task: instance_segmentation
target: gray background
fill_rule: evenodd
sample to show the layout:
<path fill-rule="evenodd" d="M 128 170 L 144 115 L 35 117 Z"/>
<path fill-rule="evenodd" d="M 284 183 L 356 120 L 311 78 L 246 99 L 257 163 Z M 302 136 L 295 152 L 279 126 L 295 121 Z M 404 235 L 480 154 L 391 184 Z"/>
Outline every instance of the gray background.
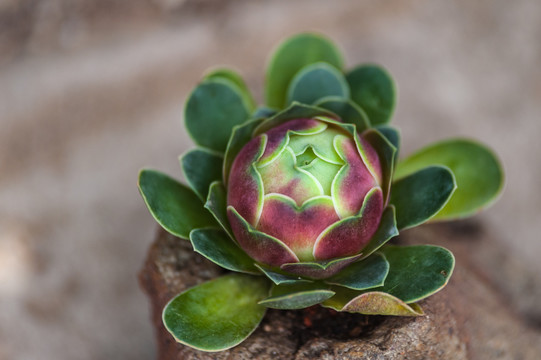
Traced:
<path fill-rule="evenodd" d="M 240 69 L 260 101 L 266 57 L 279 40 L 297 31 L 314 30 L 327 34 L 343 49 L 348 67 L 363 62 L 377 62 L 388 68 L 398 83 L 400 94 L 394 121 L 403 131 L 403 155 L 435 140 L 458 136 L 474 137 L 490 145 L 501 156 L 507 175 L 505 192 L 498 203 L 477 217 L 499 242 L 535 272 L 541 272 L 540 212 L 541 202 L 540 136 L 541 132 L 541 2 L 533 0 L 502 1 L 331 1 L 309 0 L 288 1 L 76 0 L 0 0 L 0 359 L 146 359 L 154 357 L 154 344 L 146 300 L 135 279 L 156 228 L 136 189 L 138 169 L 149 166 L 180 178 L 177 156 L 192 145 L 185 132 L 182 120 L 183 100 L 207 67 L 221 63 Z"/>

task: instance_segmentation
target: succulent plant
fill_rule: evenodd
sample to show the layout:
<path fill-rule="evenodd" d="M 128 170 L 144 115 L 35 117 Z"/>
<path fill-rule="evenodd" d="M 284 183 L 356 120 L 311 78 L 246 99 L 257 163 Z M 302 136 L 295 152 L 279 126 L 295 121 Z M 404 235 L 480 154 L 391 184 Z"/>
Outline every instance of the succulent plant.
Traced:
<path fill-rule="evenodd" d="M 442 289 L 448 282 L 454 267 L 454 257 L 447 249 L 430 245 L 400 246 L 385 244 L 400 231 L 425 222 L 451 220 L 471 215 L 492 202 L 502 190 L 503 173 L 497 158 L 485 146 L 468 139 L 454 139 L 433 144 L 399 161 L 400 136 L 396 128 L 389 126 L 396 102 L 396 88 L 388 72 L 378 65 L 365 64 L 344 72 L 342 57 L 332 42 L 319 35 L 306 33 L 290 37 L 278 47 L 270 61 L 266 76 L 266 105 L 258 108 L 241 76 L 229 69 L 218 69 L 207 74 L 189 96 L 185 109 L 185 126 L 198 147 L 185 153 L 179 160 L 189 187 L 155 170 L 142 170 L 139 177 L 140 191 L 152 215 L 165 230 L 182 239 L 189 239 L 195 251 L 227 270 L 234 272 L 188 289 L 171 300 L 162 312 L 164 325 L 177 341 L 200 350 L 219 351 L 239 344 L 255 330 L 268 308 L 297 309 L 318 305 L 340 311 L 368 314 L 415 316 L 424 314 L 417 302 Z"/>

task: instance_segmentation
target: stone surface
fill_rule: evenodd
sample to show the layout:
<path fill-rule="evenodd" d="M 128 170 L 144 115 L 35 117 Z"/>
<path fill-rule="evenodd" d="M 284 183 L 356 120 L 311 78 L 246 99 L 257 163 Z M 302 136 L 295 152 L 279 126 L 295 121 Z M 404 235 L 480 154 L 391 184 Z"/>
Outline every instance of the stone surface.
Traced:
<path fill-rule="evenodd" d="M 505 298 L 490 285 L 490 280 L 471 267 L 471 260 L 465 251 L 457 252 L 457 266 L 449 284 L 444 290 L 421 302 L 426 315 L 421 318 L 370 316 L 334 312 L 317 306 L 297 311 L 284 311 L 270 310 L 260 326 L 247 341 L 232 349 L 217 353 L 204 353 L 176 343 L 162 325 L 161 314 L 163 307 L 173 296 L 190 287 L 220 275 L 221 269 L 192 251 L 190 243 L 172 236 L 160 230 L 148 253 L 148 257 L 140 274 L 140 283 L 147 294 L 151 304 L 153 324 L 157 335 L 158 359 L 401 359 L 537 359 L 541 351 L 541 333 L 528 327 L 521 317 L 510 310 Z M 470 235 L 447 231 L 454 228 L 448 226 L 433 226 L 408 232 L 397 240 L 402 244 L 416 243 L 429 237 L 438 238 L 434 242 L 454 249 Z M 481 241 L 488 248 L 498 247 L 488 241 Z M 477 250 L 482 251 L 477 243 Z"/>

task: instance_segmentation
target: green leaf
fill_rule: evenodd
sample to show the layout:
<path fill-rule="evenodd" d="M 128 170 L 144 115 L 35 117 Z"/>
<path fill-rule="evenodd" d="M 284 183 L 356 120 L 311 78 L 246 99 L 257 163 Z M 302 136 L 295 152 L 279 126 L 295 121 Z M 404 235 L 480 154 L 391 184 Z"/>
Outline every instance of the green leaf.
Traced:
<path fill-rule="evenodd" d="M 222 175 L 223 159 L 221 155 L 217 154 L 210 150 L 202 148 L 197 148 L 187 152 L 180 157 L 181 168 L 188 183 L 202 201 L 205 201 L 207 197 L 210 184 L 214 181 L 221 180 Z"/>
<path fill-rule="evenodd" d="M 268 106 L 276 108 L 283 108 L 286 101 L 286 92 L 291 81 L 297 72 L 307 65 L 318 62 L 326 62 L 341 70 L 343 63 L 342 55 L 332 42 L 328 39 L 319 35 L 308 33 L 302 33 L 289 38 L 282 42 L 274 53 L 270 60 L 266 73 L 265 94 L 266 102 Z"/>
<path fill-rule="evenodd" d="M 397 298 L 387 293 L 374 291 L 362 292 L 341 288 L 336 290 L 336 295 L 320 305 L 339 311 L 372 315 L 412 316 L 419 316 L 424 314 L 420 306 L 414 303 L 408 304 Z"/>
<path fill-rule="evenodd" d="M 385 136 L 375 129 L 371 129 L 363 133 L 363 137 L 372 145 L 378 154 L 378 157 L 381 165 L 382 175 L 381 186 L 384 196 L 384 202 L 387 203 L 391 190 L 391 183 L 395 167 L 394 164 L 397 150 L 394 146 Z"/>
<path fill-rule="evenodd" d="M 456 188 L 456 182 L 453 174 L 448 168 L 441 166 L 430 166 L 393 182 L 390 202 L 396 207 L 397 223 L 399 229 L 403 229 L 413 227 L 421 224 L 431 218 L 442 209 L 451 197 Z"/>
<path fill-rule="evenodd" d="M 265 106 L 261 106 L 256 109 L 252 115 L 252 118 L 255 119 L 267 118 L 273 116 L 278 112 L 276 109 L 267 107 Z"/>
<path fill-rule="evenodd" d="M 238 125 L 234 127 L 226 149 L 223 166 L 223 180 L 225 184 L 227 184 L 231 167 L 236 157 L 240 151 L 252 138 L 252 134 L 255 128 L 262 123 L 264 119 L 260 118 L 256 118 L 258 119 L 251 120 L 241 125 Z"/>
<path fill-rule="evenodd" d="M 172 234 L 188 240 L 190 231 L 197 228 L 215 226 L 215 222 L 211 214 L 206 210 L 198 197 L 192 190 L 168 176 L 158 171 L 145 169 L 140 172 L 138 184 L 140 192 L 150 212 L 159 224 L 166 230 Z"/>
<path fill-rule="evenodd" d="M 395 108 L 396 100 L 396 87 L 394 82 L 389 73 L 383 68 L 377 65 L 367 64 L 355 68 L 345 76 L 349 84 L 351 95 L 351 99 L 361 107 L 366 112 L 372 126 L 386 124 L 390 121 Z"/>
<path fill-rule="evenodd" d="M 231 238 L 234 239 L 228 219 L 226 210 L 227 206 L 227 197 L 225 188 L 221 182 L 217 181 L 212 183 L 209 189 L 209 193 L 204 207 L 213 215 L 215 219 Z"/>
<path fill-rule="evenodd" d="M 382 286 L 389 271 L 389 264 L 382 254 L 377 253 L 365 260 L 356 262 L 346 268 L 336 275 L 326 280 L 325 282 L 331 284 L 342 286 L 356 290 L 363 290 L 372 288 Z"/>
<path fill-rule="evenodd" d="M 266 308 L 257 302 L 266 297 L 269 290 L 269 283 L 265 278 L 239 274 L 230 274 L 193 287 L 173 298 L 165 307 L 163 313 L 163 322 L 166 328 L 178 342 L 199 350 L 208 351 L 220 351 L 228 349 L 237 345 L 246 339 L 257 327 L 265 315 Z"/>
<path fill-rule="evenodd" d="M 322 98 L 330 96 L 336 96 L 342 98 L 349 98 L 349 87 L 342 73 L 333 66 L 323 62 L 318 62 L 304 67 L 295 75 L 288 88 L 287 95 L 287 103 L 289 104 L 295 101 L 306 104 L 312 104 Z"/>
<path fill-rule="evenodd" d="M 360 107 L 351 100 L 332 96 L 321 99 L 314 104 L 317 106 L 326 109 L 338 115 L 342 121 L 356 125 L 356 130 L 361 133 L 370 127 L 370 123 L 366 114 Z"/>
<path fill-rule="evenodd" d="M 381 250 L 385 256 L 390 265 L 390 270 L 383 287 L 374 290 L 388 293 L 398 298 L 407 303 L 416 302 L 429 296 L 441 290 L 447 283 L 453 271 L 455 262 L 453 254 L 448 250 L 442 247 L 429 245 L 403 246 L 392 246 L 388 245 Z"/>
<path fill-rule="evenodd" d="M 281 124 L 293 119 L 304 118 L 311 118 L 319 116 L 327 116 L 331 117 L 335 114 L 324 109 L 314 106 L 302 104 L 294 102 L 289 107 L 270 118 L 263 121 L 260 125 L 256 127 L 253 133 L 253 137 L 259 135 Z"/>
<path fill-rule="evenodd" d="M 450 220 L 469 216 L 488 206 L 493 203 L 503 188 L 504 178 L 502 167 L 493 152 L 483 145 L 473 141 L 464 139 L 453 139 L 436 143 L 424 148 L 400 162 L 397 167 L 395 178 L 398 179 L 412 173 L 429 165 L 441 165 L 449 167 L 455 176 L 457 188 L 450 200 L 441 211 L 434 216 L 432 220 Z"/>
<path fill-rule="evenodd" d="M 292 310 L 306 308 L 320 303 L 332 297 L 335 293 L 323 285 L 318 283 L 307 283 L 305 284 L 281 285 L 273 285 L 270 297 L 260 301 L 259 304 L 263 305 L 270 308 L 281 309 L 288 309 Z"/>
<path fill-rule="evenodd" d="M 396 149 L 396 152 L 394 158 L 394 166 L 396 167 L 397 162 L 399 154 L 401 143 L 400 133 L 398 129 L 394 127 L 386 125 L 381 125 L 376 127 L 376 130 L 380 132 Z"/>
<path fill-rule="evenodd" d="M 256 102 L 246 84 L 242 76 L 235 71 L 231 69 L 225 68 L 218 68 L 212 70 L 204 76 L 204 79 L 215 79 L 219 78 L 228 80 L 235 84 L 241 92 L 243 96 L 246 103 L 250 105 L 250 110 L 253 111 L 256 106 Z"/>
<path fill-rule="evenodd" d="M 363 248 L 361 260 L 365 259 L 376 251 L 391 239 L 399 234 L 397 227 L 395 210 L 394 206 L 390 205 L 384 211 L 381 218 L 379 226 L 375 233 L 372 237 L 369 243 Z"/>
<path fill-rule="evenodd" d="M 288 275 L 282 274 L 271 270 L 261 265 L 255 264 L 255 266 L 275 284 L 277 285 L 296 284 L 306 282 L 313 282 L 310 280 L 304 279 L 300 277 L 295 277 Z"/>
<path fill-rule="evenodd" d="M 254 265 L 254 260 L 249 257 L 241 248 L 236 245 L 228 235 L 221 230 L 208 228 L 206 229 L 199 229 L 193 230 L 190 234 L 190 239 L 195 251 L 199 253 L 209 260 L 226 269 L 233 271 L 255 274 L 259 274 L 258 270 Z"/>
<path fill-rule="evenodd" d="M 221 152 L 225 151 L 232 130 L 235 125 L 242 124 L 248 119 L 250 112 L 250 105 L 246 103 L 242 92 L 234 83 L 229 80 L 221 78 L 214 78 L 216 79 L 206 80 L 199 84 L 192 92 L 187 101 L 185 109 L 185 123 L 188 131 L 196 143 L 204 147 Z"/>

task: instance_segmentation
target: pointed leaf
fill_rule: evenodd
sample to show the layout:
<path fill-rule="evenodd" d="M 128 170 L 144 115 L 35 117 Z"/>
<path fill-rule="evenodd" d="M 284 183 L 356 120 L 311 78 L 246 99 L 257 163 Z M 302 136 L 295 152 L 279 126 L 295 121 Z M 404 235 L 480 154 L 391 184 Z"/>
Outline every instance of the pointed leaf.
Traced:
<path fill-rule="evenodd" d="M 220 225 L 233 240 L 234 238 L 227 217 L 226 207 L 227 208 L 226 192 L 225 188 L 221 182 L 213 182 L 210 187 L 208 196 L 204 207 L 213 215 L 216 220 Z"/>
<path fill-rule="evenodd" d="M 255 268 L 256 267 L 271 280 L 274 284 L 279 285 L 295 284 L 304 283 L 308 282 L 308 283 L 312 282 L 311 280 L 300 278 L 302 277 L 295 277 L 288 275 L 282 274 L 271 270 L 259 264 L 255 264 Z"/>
<path fill-rule="evenodd" d="M 240 274 L 230 274 L 191 288 L 172 299 L 165 307 L 163 313 L 163 322 L 166 328 L 175 338 L 179 342 L 199 350 L 208 351 L 219 351 L 231 348 L 245 340 L 257 327 L 265 315 L 266 308 L 256 303 L 267 296 L 269 289 L 269 282 L 263 278 Z"/>
<path fill-rule="evenodd" d="M 203 206 L 200 200 L 192 190 L 168 176 L 158 171 L 145 169 L 140 172 L 138 185 L 141 194 L 150 212 L 159 224 L 166 230 L 172 234 L 188 240 L 190 231 L 197 228 L 215 226 L 216 224 L 212 216 Z"/>
<path fill-rule="evenodd" d="M 205 201 L 208 195 L 209 188 L 210 184 L 214 181 L 220 180 L 222 175 L 223 160 L 222 156 L 210 150 L 202 148 L 197 148 L 187 152 L 180 157 L 181 168 L 188 183 L 202 201 Z"/>
<path fill-rule="evenodd" d="M 288 309 L 292 310 L 306 308 L 320 303 L 332 297 L 335 293 L 323 285 L 316 283 L 308 283 L 306 284 L 282 285 L 273 285 L 271 292 L 271 296 L 259 302 L 260 304 L 270 308 L 281 309 Z"/>
<path fill-rule="evenodd" d="M 399 234 L 396 223 L 395 208 L 391 205 L 386 208 L 383 213 L 380 222 L 379 226 L 372 238 L 365 248 L 363 248 L 361 260 L 365 259 L 376 251 L 387 242 L 392 238 Z"/>
<path fill-rule="evenodd" d="M 384 203 L 387 204 L 389 199 L 391 183 L 393 176 L 395 166 L 394 165 L 394 161 L 396 157 L 396 153 L 397 149 L 389 142 L 385 136 L 375 129 L 370 129 L 362 135 L 373 147 L 376 150 L 381 167 L 381 172 L 382 176 L 381 185 L 384 196 Z"/>
<path fill-rule="evenodd" d="M 231 167 L 236 157 L 241 150 L 252 138 L 252 134 L 254 130 L 263 120 L 262 118 L 255 119 L 234 127 L 226 149 L 223 165 L 223 178 L 224 184 L 227 184 L 229 180 L 229 175 Z"/>
<path fill-rule="evenodd" d="M 254 267 L 254 260 L 249 257 L 242 249 L 235 244 L 229 236 L 221 230 L 208 228 L 193 230 L 190 234 L 190 239 L 194 250 L 202 255 L 209 260 L 226 269 L 233 271 L 255 274 L 259 273 L 258 269 Z"/>
<path fill-rule="evenodd" d="M 363 290 L 372 288 L 382 286 L 389 271 L 389 264 L 382 254 L 377 253 L 363 261 L 357 261 L 346 268 L 336 275 L 324 281 L 327 283 L 341 286 L 356 290 Z"/>
<path fill-rule="evenodd" d="M 256 102 L 246 84 L 242 76 L 235 71 L 231 69 L 225 68 L 218 68 L 211 71 L 204 76 L 204 79 L 215 79 L 220 78 L 228 80 L 235 84 L 241 92 L 247 105 L 249 103 L 249 110 L 252 111 L 256 108 Z"/>
<path fill-rule="evenodd" d="M 338 115 L 343 122 L 354 124 L 358 132 L 361 133 L 370 127 L 370 123 L 366 114 L 359 106 L 349 99 L 346 99 L 334 96 L 330 96 L 321 99 L 314 104 L 317 106 L 326 109 Z"/>
<path fill-rule="evenodd" d="M 313 279 L 323 279 L 328 278 L 336 274 L 349 265 L 359 259 L 362 255 L 355 255 L 348 257 L 333 259 L 326 261 L 303 262 L 297 263 L 288 263 L 281 265 L 280 269 L 286 272 L 292 274 Z"/>
<path fill-rule="evenodd" d="M 221 152 L 225 151 L 232 130 L 234 126 L 244 123 L 249 117 L 250 112 L 250 107 L 246 102 L 241 90 L 231 81 L 221 78 L 206 80 L 199 84 L 191 93 L 186 103 L 185 112 L 185 123 L 188 131 L 196 143 L 204 147 Z"/>
<path fill-rule="evenodd" d="M 335 115 L 331 112 L 322 108 L 310 105 L 302 104 L 294 102 L 287 108 L 261 123 L 254 131 L 253 136 L 256 136 L 272 129 L 290 120 L 305 118 L 307 119 L 319 116 L 327 116 L 331 117 Z"/>
<path fill-rule="evenodd" d="M 400 133 L 398 129 L 394 127 L 386 125 L 381 125 L 376 127 L 376 130 L 380 132 L 396 149 L 396 152 L 394 158 L 394 166 L 396 167 L 397 162 L 399 154 L 401 143 Z"/>
<path fill-rule="evenodd" d="M 256 109 L 252 115 L 252 118 L 255 119 L 268 118 L 274 115 L 278 112 L 276 109 L 264 106 L 261 106 Z"/>
<path fill-rule="evenodd" d="M 442 209 L 451 197 L 456 188 L 456 183 L 453 174 L 448 168 L 441 166 L 430 166 L 393 182 L 392 186 L 391 203 L 396 207 L 397 223 L 399 229 L 403 229 L 413 227 L 421 224 L 431 218 Z"/>
<path fill-rule="evenodd" d="M 502 167 L 497 158 L 492 151 L 483 145 L 466 139 L 452 139 L 427 146 L 399 163 L 397 167 L 395 178 L 398 179 L 412 173 L 429 165 L 441 165 L 449 167 L 455 176 L 457 188 L 452 197 L 442 210 L 433 217 L 434 220 L 450 220 L 469 216 L 488 206 L 495 201 L 503 188 L 504 178 Z"/>
<path fill-rule="evenodd" d="M 416 302 L 429 296 L 439 291 L 446 285 L 453 271 L 455 262 L 453 254 L 446 249 L 438 246 L 427 245 L 405 246 L 391 246 L 389 245 L 380 250 L 385 256 L 390 265 L 390 270 L 383 287 L 377 288 L 375 290 L 388 293 L 398 298 L 407 303 Z"/>
<path fill-rule="evenodd" d="M 333 66 L 323 62 L 318 62 L 304 67 L 296 74 L 289 85 L 287 93 L 287 103 L 289 104 L 295 101 L 306 104 L 312 104 L 322 98 L 330 96 L 336 96 L 342 98 L 349 98 L 349 87 L 342 73 Z"/>
<path fill-rule="evenodd" d="M 326 62 L 334 66 L 338 69 L 341 69 L 343 63 L 342 56 L 338 50 L 332 42 L 326 38 L 319 35 L 306 33 L 293 36 L 281 43 L 272 56 L 266 71 L 265 96 L 267 105 L 271 107 L 280 108 L 284 107 L 286 99 L 286 92 L 290 82 L 298 71 L 305 66 L 317 62 Z"/>
<path fill-rule="evenodd" d="M 414 303 L 408 304 L 397 298 L 387 293 L 374 291 L 362 292 L 341 288 L 336 290 L 336 295 L 320 305 L 339 311 L 372 315 L 412 316 L 419 316 L 424 314 L 420 306 Z"/>
<path fill-rule="evenodd" d="M 372 126 L 382 125 L 390 122 L 396 103 L 396 87 L 394 82 L 390 75 L 386 70 L 379 66 L 370 64 L 366 64 L 355 68 L 345 76 L 349 84 L 351 93 L 351 99 L 356 103 L 364 110 L 368 117 Z"/>

